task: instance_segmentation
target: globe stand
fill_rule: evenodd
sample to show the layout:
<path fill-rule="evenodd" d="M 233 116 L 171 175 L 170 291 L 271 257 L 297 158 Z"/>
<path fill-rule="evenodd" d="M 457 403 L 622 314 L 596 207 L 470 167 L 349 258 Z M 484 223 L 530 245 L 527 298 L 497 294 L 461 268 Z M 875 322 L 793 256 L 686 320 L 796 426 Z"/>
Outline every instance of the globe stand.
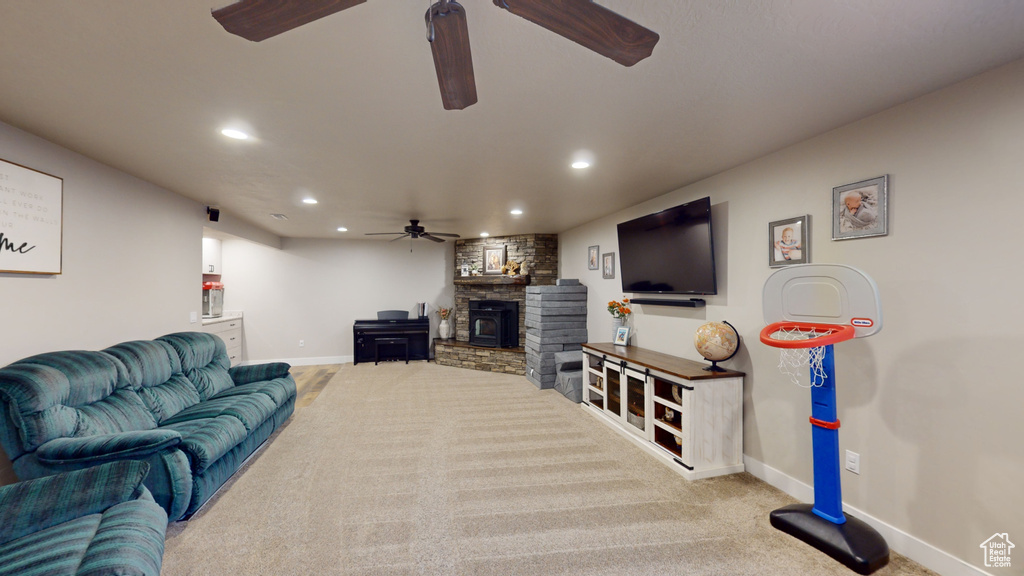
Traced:
<path fill-rule="evenodd" d="M 711 366 L 703 368 L 704 371 L 715 372 L 726 372 L 727 369 L 717 366 L 718 362 L 724 362 L 734 357 L 739 351 L 740 340 L 741 340 L 738 332 L 733 325 L 728 322 L 723 320 L 722 323 L 730 327 L 736 336 L 737 343 L 736 347 L 731 354 L 727 357 L 714 360 L 706 357 L 704 358 L 711 362 Z M 701 352 L 699 348 L 697 352 Z"/>
<path fill-rule="evenodd" d="M 703 368 L 704 371 L 717 372 L 724 372 L 728 370 L 718 366 L 716 360 L 711 360 L 712 365 L 708 367 Z M 733 357 L 735 353 L 728 358 L 722 360 L 723 361 Z"/>

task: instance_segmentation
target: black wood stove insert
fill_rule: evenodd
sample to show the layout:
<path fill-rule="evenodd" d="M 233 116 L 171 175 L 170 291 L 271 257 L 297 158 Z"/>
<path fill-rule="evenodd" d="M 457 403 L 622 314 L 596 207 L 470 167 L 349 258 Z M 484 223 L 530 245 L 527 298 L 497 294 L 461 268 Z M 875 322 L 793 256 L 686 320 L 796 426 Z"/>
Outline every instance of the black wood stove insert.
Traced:
<path fill-rule="evenodd" d="M 471 300 L 469 304 L 469 312 L 470 344 L 475 346 L 501 348 L 514 348 L 519 346 L 519 302 L 511 301 L 483 300 Z"/>

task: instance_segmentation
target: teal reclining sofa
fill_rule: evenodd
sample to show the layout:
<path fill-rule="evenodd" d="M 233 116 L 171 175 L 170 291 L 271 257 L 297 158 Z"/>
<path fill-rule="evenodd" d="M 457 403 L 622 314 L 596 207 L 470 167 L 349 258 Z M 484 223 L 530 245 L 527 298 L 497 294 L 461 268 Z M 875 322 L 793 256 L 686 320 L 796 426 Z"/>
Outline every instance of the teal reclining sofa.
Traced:
<path fill-rule="evenodd" d="M 153 499 L 143 482 L 149 468 L 145 462 L 121 461 L 0 487 L 0 576 L 94 576 L 107 575 L 134 576 L 158 576 L 161 569 L 167 523 L 166 513 Z"/>
<path fill-rule="evenodd" d="M 185 332 L 160 337 L 155 340 L 125 342 L 100 351 L 59 351 L 32 356 L 0 369 L 0 443 L 10 459 L 18 479 L 25 480 L 120 460 L 144 461 L 151 467 L 144 483 L 172 522 L 193 515 L 264 441 L 294 412 L 296 388 L 286 362 L 231 367 L 223 340 L 207 333 Z"/>

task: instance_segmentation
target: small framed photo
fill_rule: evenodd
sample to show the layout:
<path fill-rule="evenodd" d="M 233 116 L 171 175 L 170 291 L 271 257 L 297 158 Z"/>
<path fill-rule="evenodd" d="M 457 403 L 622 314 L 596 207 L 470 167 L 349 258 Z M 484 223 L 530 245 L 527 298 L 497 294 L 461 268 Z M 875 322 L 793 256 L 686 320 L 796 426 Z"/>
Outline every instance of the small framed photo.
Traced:
<path fill-rule="evenodd" d="M 602 254 L 602 274 L 604 279 L 615 279 L 615 253 L 613 252 Z"/>
<path fill-rule="evenodd" d="M 768 226 L 769 256 L 769 267 L 781 267 L 793 264 L 804 264 L 809 262 L 809 233 L 808 228 L 809 216 L 805 215 L 789 219 L 770 222 Z"/>
<path fill-rule="evenodd" d="M 840 240 L 888 235 L 888 175 L 878 177 L 834 188 L 832 208 L 832 240 Z"/>
<path fill-rule="evenodd" d="M 599 245 L 595 245 L 588 248 L 588 270 L 596 270 L 600 269 L 599 262 Z"/>
<path fill-rule="evenodd" d="M 471 274 L 469 273 L 470 269 L 469 264 L 462 264 L 461 267 L 461 276 L 463 277 L 467 277 Z"/>
<path fill-rule="evenodd" d="M 630 332 L 631 328 L 627 326 L 622 326 L 617 328 L 614 342 L 614 345 L 623 346 L 627 346 L 628 344 Z"/>
<path fill-rule="evenodd" d="M 483 250 L 483 274 L 488 275 L 500 275 L 503 267 L 506 261 L 506 247 L 503 245 L 499 247 L 485 247 Z"/>

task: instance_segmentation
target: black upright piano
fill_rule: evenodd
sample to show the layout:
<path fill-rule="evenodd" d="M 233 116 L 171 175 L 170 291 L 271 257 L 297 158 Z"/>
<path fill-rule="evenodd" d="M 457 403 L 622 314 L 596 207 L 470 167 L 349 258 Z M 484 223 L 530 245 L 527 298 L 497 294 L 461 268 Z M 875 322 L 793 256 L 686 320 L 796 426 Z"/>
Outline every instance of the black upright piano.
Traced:
<path fill-rule="evenodd" d="M 361 362 L 374 362 L 378 360 L 429 360 L 429 332 L 430 326 L 428 317 L 409 319 L 357 320 L 353 326 L 354 346 L 354 364 Z"/>

